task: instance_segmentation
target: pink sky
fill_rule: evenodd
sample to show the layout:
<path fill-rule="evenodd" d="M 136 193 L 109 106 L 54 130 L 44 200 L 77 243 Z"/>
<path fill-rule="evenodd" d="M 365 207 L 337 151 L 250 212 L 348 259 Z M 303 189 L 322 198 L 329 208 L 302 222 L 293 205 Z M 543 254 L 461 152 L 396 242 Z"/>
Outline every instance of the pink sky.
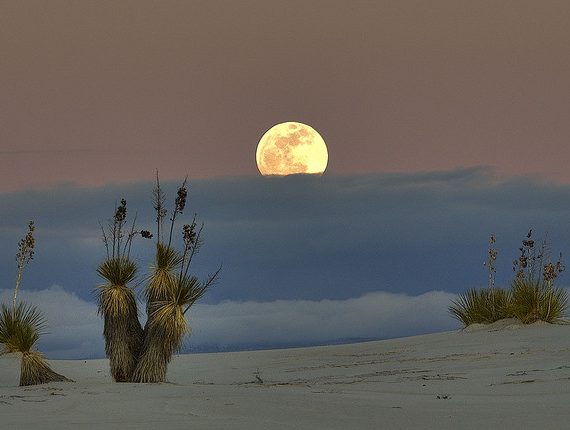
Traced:
<path fill-rule="evenodd" d="M 257 175 L 254 150 L 261 135 L 275 123 L 296 120 L 312 125 L 324 138 L 329 148 L 328 174 L 451 169 L 479 165 L 492 166 L 505 175 L 538 174 L 557 181 L 570 182 L 570 48 L 570 3 L 561 0 L 472 1 L 456 0 L 412 1 L 206 1 L 109 1 L 96 2 L 8 0 L 0 9 L 0 192 L 68 183 L 86 185 L 151 180 L 157 167 L 164 178 Z"/>

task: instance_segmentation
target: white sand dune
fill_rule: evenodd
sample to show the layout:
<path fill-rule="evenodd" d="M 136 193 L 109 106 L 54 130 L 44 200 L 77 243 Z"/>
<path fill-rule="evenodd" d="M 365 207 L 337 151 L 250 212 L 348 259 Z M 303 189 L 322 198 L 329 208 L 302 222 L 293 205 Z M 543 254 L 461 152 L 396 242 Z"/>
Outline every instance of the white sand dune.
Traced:
<path fill-rule="evenodd" d="M 187 355 L 175 357 L 169 369 L 167 384 L 118 384 L 111 381 L 106 360 L 74 361 L 50 361 L 53 369 L 73 379 L 76 383 L 58 383 L 18 388 L 19 360 L 15 355 L 0 356 L 0 429 L 64 429 L 68 428 L 151 429 L 205 428 L 210 429 L 434 429 L 570 429 L 570 326 L 537 325 L 524 327 L 507 321 L 492 326 L 471 328 L 461 332 L 449 332 L 399 339 L 338 346 L 250 352 Z"/>

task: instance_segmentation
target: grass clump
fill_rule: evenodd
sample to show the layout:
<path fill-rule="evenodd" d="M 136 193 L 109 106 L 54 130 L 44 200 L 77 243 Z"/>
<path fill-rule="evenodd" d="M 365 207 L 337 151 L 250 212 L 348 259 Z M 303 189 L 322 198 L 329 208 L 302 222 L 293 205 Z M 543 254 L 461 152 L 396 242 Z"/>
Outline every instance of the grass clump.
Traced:
<path fill-rule="evenodd" d="M 545 262 L 548 257 L 548 247 L 545 240 L 537 250 L 530 230 L 519 249 L 520 255 L 513 263 L 513 269 L 515 276 L 509 290 L 495 287 L 495 262 L 498 254 L 494 246 L 496 240 L 493 234 L 490 239 L 489 258 L 485 264 L 489 271 L 489 289 L 471 289 L 454 300 L 448 310 L 452 317 L 459 320 L 466 326 L 476 323 L 489 324 L 505 318 L 516 318 L 524 324 L 529 324 L 539 321 L 554 323 L 560 322 L 568 308 L 568 295 L 566 290 L 554 286 L 555 280 L 564 269 L 561 260 L 561 253 L 557 262 Z"/>

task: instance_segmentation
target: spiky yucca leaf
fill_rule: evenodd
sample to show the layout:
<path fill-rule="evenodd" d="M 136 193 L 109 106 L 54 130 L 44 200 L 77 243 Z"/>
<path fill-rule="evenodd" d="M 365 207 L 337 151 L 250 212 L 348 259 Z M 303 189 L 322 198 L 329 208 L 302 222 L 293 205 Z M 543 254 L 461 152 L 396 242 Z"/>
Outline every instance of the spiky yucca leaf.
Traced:
<path fill-rule="evenodd" d="M 128 314 L 137 310 L 135 294 L 132 289 L 124 285 L 105 284 L 98 287 L 99 291 L 98 296 L 98 310 L 101 315 L 111 317 L 117 317 Z"/>
<path fill-rule="evenodd" d="M 523 279 L 516 279 L 512 284 L 512 293 L 513 297 L 512 304 L 513 313 L 519 320 L 525 324 L 529 324 L 538 321 L 543 321 L 551 323 L 557 322 L 563 317 L 565 312 L 568 307 L 568 296 L 566 290 L 548 285 L 542 282 L 534 282 Z"/>
<path fill-rule="evenodd" d="M 189 331 L 189 327 L 185 317 L 185 311 L 200 298 L 203 296 L 207 288 L 201 285 L 197 278 L 193 276 L 186 276 L 181 279 L 177 279 L 173 285 L 174 291 L 171 297 L 167 300 L 157 302 L 155 307 L 149 317 L 150 327 L 156 332 L 161 333 L 161 337 L 165 353 L 171 355 L 179 351 L 184 335 Z"/>
<path fill-rule="evenodd" d="M 182 339 L 188 330 L 188 325 L 181 307 L 175 301 L 171 301 L 160 304 L 154 312 L 150 328 L 155 334 L 160 334 L 160 340 L 163 345 L 163 349 L 167 355 L 171 355 L 178 351 L 181 345 Z"/>
<path fill-rule="evenodd" d="M 115 258 L 107 259 L 98 266 L 97 273 L 111 285 L 121 285 L 125 286 L 134 281 L 136 276 L 137 268 L 136 263 L 125 257 L 121 257 L 119 258 Z"/>
<path fill-rule="evenodd" d="M 20 386 L 24 386 L 42 384 L 52 382 L 73 382 L 73 381 L 60 374 L 53 371 L 49 366 L 41 353 L 37 352 L 24 352 L 22 355 L 20 382 Z"/>
<path fill-rule="evenodd" d="M 10 308 L 3 304 L 0 306 L 0 343 L 4 344 L 7 351 L 12 352 L 16 351 L 24 353 L 30 351 L 41 335 L 45 327 L 45 319 L 37 307 L 28 304 L 24 302 L 20 302 L 14 309 Z"/>
<path fill-rule="evenodd" d="M 182 307 L 187 309 L 192 305 L 204 295 L 209 285 L 202 285 L 196 277 L 192 276 L 186 276 L 179 282 L 177 286 L 176 295 L 175 299 L 178 305 Z"/>
<path fill-rule="evenodd" d="M 182 261 L 182 257 L 178 251 L 171 247 L 163 243 L 158 243 L 155 258 L 155 262 L 154 269 L 163 269 L 169 271 L 173 271 L 180 265 Z"/>
<path fill-rule="evenodd" d="M 39 339 L 40 335 L 36 328 L 31 325 L 21 321 L 20 321 L 15 324 L 14 331 L 8 341 L 7 345 L 9 350 L 15 351 L 23 353 L 27 353 L 31 351 L 33 347 Z"/>
<path fill-rule="evenodd" d="M 166 300 L 174 294 L 176 286 L 176 277 L 175 272 L 182 262 L 182 258 L 179 252 L 172 248 L 158 242 L 156 251 L 155 262 L 151 268 L 151 272 L 145 292 L 147 299 L 149 303 Z"/>
<path fill-rule="evenodd" d="M 513 317 L 512 308 L 511 309 L 512 301 L 512 295 L 510 291 L 500 288 L 494 287 L 487 290 L 488 292 L 488 303 L 490 311 L 490 319 L 492 323 L 499 320 Z"/>
<path fill-rule="evenodd" d="M 152 313 L 152 310 L 156 302 L 160 302 L 169 299 L 175 293 L 176 287 L 176 276 L 173 272 L 163 269 L 156 269 L 150 276 L 149 281 L 145 290 L 145 295 L 147 299 L 147 305 L 149 313 Z"/>
<path fill-rule="evenodd" d="M 511 296 L 509 292 L 499 288 L 477 289 L 472 288 L 465 293 L 459 295 L 458 299 L 452 302 L 452 306 L 449 307 L 449 311 L 452 316 L 460 321 L 466 326 L 476 323 L 481 323 L 485 324 L 492 323 L 501 319 L 512 317 L 511 302 Z"/>
<path fill-rule="evenodd" d="M 474 289 L 469 289 L 466 293 L 460 294 L 457 300 L 452 300 L 452 305 L 448 308 L 451 315 L 460 321 L 466 326 L 467 326 L 476 322 L 481 322 L 486 302 L 480 290 Z"/>

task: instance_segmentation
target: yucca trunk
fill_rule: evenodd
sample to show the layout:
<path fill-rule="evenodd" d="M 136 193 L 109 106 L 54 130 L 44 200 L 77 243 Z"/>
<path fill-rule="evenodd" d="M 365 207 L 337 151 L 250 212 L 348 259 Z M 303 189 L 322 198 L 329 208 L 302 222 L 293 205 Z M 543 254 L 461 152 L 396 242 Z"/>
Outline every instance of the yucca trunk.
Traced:
<path fill-rule="evenodd" d="M 143 336 L 143 331 L 138 319 L 138 315 L 135 296 L 131 290 L 125 287 L 114 286 L 101 292 L 101 301 L 110 300 L 117 300 L 120 304 L 120 312 L 115 312 L 109 307 L 103 307 L 105 348 L 106 354 L 110 361 L 111 375 L 116 382 L 130 382 L 135 368 L 142 344 Z M 105 297 L 112 294 L 114 298 Z"/>
<path fill-rule="evenodd" d="M 133 377 L 133 382 L 144 382 L 149 383 L 166 382 L 166 377 L 167 367 L 171 360 L 174 353 L 180 349 L 184 336 L 187 331 L 187 324 L 181 307 L 175 301 L 170 301 L 158 306 L 151 315 L 153 320 L 146 328 L 147 331 L 145 337 L 142 352 L 135 370 Z"/>
<path fill-rule="evenodd" d="M 20 382 L 19 386 L 25 386 L 41 384 L 52 382 L 73 382 L 73 381 L 53 371 L 49 366 L 41 353 L 37 352 L 30 352 L 32 351 L 22 353 Z"/>
<path fill-rule="evenodd" d="M 165 382 L 166 378 L 167 366 L 171 359 L 171 355 L 167 353 L 160 337 L 160 333 L 152 329 L 147 331 L 140 357 L 133 373 L 132 382 L 143 383 L 152 383 Z"/>
<path fill-rule="evenodd" d="M 132 382 L 147 383 L 151 383 L 166 382 L 166 377 L 167 367 L 171 359 L 171 355 L 164 346 L 164 341 L 165 333 L 163 329 L 157 326 L 156 322 L 153 322 L 152 313 L 150 313 L 143 332 L 143 340 L 139 356 L 132 375 Z"/>
<path fill-rule="evenodd" d="M 143 332 L 136 314 L 131 313 L 130 315 L 113 316 L 111 315 L 104 317 L 104 328 L 105 348 L 106 354 L 109 358 L 111 375 L 116 382 L 130 382 L 133 374 L 140 351 L 143 337 Z"/>
<path fill-rule="evenodd" d="M 144 330 L 144 338 L 140 356 L 133 377 L 133 382 L 164 382 L 166 378 L 167 367 L 174 353 L 180 345 L 184 333 L 178 336 L 173 331 L 168 316 L 176 315 L 175 306 L 179 307 L 175 302 L 178 280 L 175 272 L 181 261 L 181 257 L 174 249 L 159 242 L 157 248 L 155 264 L 146 290 L 148 318 Z"/>

